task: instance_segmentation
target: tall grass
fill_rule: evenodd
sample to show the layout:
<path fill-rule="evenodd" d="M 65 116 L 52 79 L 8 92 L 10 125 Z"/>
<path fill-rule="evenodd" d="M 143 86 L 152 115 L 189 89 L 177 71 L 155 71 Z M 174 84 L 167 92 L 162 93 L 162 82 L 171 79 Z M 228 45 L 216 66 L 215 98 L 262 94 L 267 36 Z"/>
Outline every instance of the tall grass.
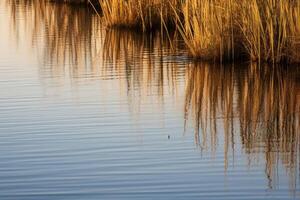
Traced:
<path fill-rule="evenodd" d="M 211 59 L 229 57 L 233 48 L 232 41 L 232 9 L 232 0 L 225 1 L 201 0 L 188 0 L 181 4 L 181 10 L 173 9 L 176 14 L 177 20 L 177 27 L 181 34 L 192 56 L 211 60 Z"/>
<path fill-rule="evenodd" d="M 245 0 L 240 2 L 242 7 L 238 9 L 239 13 L 236 23 L 239 28 L 239 33 L 242 37 L 242 43 L 250 58 L 254 60 L 270 61 L 277 63 L 282 61 L 293 62 L 299 62 L 300 38 L 300 2 L 292 0 L 255 0 L 247 1 Z"/>
<path fill-rule="evenodd" d="M 300 2 L 292 0 L 200 0 L 187 0 L 182 5 L 182 9 L 178 11 L 174 10 L 177 14 L 178 19 L 183 16 L 183 23 L 177 24 L 180 31 L 192 55 L 196 57 L 210 59 L 214 59 L 218 58 L 223 59 L 234 59 L 237 57 L 245 56 L 252 61 L 263 61 L 275 63 L 284 62 L 299 62 L 300 40 Z"/>
<path fill-rule="evenodd" d="M 104 20 L 108 26 L 117 26 L 136 27 L 140 27 L 144 30 L 147 30 L 162 26 L 165 27 L 170 24 L 170 23 L 174 18 L 173 16 L 174 14 L 170 6 L 171 3 L 175 8 L 178 4 L 179 0 L 101 0 L 99 1 L 103 15 Z"/>
<path fill-rule="evenodd" d="M 179 31 L 191 55 L 195 57 L 207 60 L 233 60 L 239 58 L 246 58 L 253 61 L 277 63 L 282 62 L 292 63 L 293 62 L 300 62 L 300 2 L 293 0 L 99 0 L 103 13 L 103 18 L 108 26 L 115 26 L 140 27 L 145 30 L 157 27 L 162 27 L 168 30 L 175 25 L 175 29 Z"/>

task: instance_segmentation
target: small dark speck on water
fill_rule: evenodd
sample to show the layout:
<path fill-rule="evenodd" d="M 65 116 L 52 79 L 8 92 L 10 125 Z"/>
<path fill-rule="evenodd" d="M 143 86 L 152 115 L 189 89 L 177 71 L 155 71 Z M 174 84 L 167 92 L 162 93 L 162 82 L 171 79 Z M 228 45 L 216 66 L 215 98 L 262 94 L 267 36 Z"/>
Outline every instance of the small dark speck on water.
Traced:
<path fill-rule="evenodd" d="M 168 139 L 170 139 L 170 135 L 168 135 Z"/>

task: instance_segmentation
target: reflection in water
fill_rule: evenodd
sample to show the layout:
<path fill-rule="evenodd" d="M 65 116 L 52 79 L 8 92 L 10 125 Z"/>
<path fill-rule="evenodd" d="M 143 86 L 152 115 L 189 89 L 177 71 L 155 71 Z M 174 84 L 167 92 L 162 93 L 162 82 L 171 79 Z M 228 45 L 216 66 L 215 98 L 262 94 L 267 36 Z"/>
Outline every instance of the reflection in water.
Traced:
<path fill-rule="evenodd" d="M 43 48 L 42 56 L 45 63 L 50 69 L 44 73 L 51 73 L 51 76 L 60 76 L 68 70 L 70 78 L 91 74 L 104 79 L 117 79 L 125 89 L 131 112 L 139 112 L 143 99 L 153 97 L 157 104 L 163 105 L 166 91 L 175 97 L 181 94 L 180 85 L 185 80 L 184 97 L 184 121 L 186 130 L 190 121 L 193 122 L 196 143 L 202 151 L 209 149 L 214 153 L 219 143 L 218 139 L 221 133 L 224 133 L 224 149 L 225 171 L 228 167 L 228 156 L 234 156 L 236 142 L 240 144 L 248 157 L 250 167 L 260 156 L 264 155 L 265 171 L 270 189 L 276 186 L 276 178 L 279 165 L 283 165 L 289 175 L 290 187 L 295 193 L 297 189 L 296 183 L 299 178 L 300 124 L 300 96 L 299 69 L 280 67 L 258 66 L 254 64 L 240 67 L 234 66 L 223 66 L 201 63 L 192 63 L 186 59 L 184 51 L 176 34 L 167 36 L 161 33 L 151 33 L 146 35 L 139 33 L 116 29 L 104 30 L 89 8 L 74 7 L 64 4 L 53 4 L 42 1 L 25 0 L 21 1 L 7 0 L 7 4 L 10 8 L 15 32 L 19 34 L 21 26 L 18 22 L 19 15 L 24 15 L 27 29 L 32 37 L 33 46 L 38 49 Z M 43 38 L 42 44 L 36 43 L 35 39 L 39 36 Z"/>
<path fill-rule="evenodd" d="M 271 183 L 272 181 L 271 176 L 275 177 L 279 160 L 285 166 L 290 177 L 292 189 L 296 189 L 296 182 L 299 175 L 299 150 L 300 134 L 299 130 L 300 126 L 300 104 L 299 100 L 300 94 L 300 86 L 297 80 L 297 73 L 299 76 L 299 71 L 295 69 L 291 70 L 282 69 L 279 67 L 275 69 L 263 65 L 261 70 L 258 66 L 250 66 L 249 72 L 244 76 L 240 76 L 237 80 L 237 86 L 239 91 L 238 100 L 238 110 L 240 121 L 240 131 L 242 143 L 247 153 L 254 154 L 261 149 L 265 153 L 266 169 L 266 173 Z"/>
<path fill-rule="evenodd" d="M 299 176 L 299 161 L 300 136 L 299 132 L 300 124 L 299 118 L 300 112 L 300 105 L 299 101 L 300 93 L 300 85 L 297 79 L 299 75 L 299 69 L 290 70 L 279 67 L 275 69 L 268 66 L 258 66 L 253 64 L 241 69 L 231 66 L 216 66 L 204 64 L 196 64 L 187 69 L 185 101 L 185 115 L 187 120 L 190 114 L 194 120 L 195 132 L 195 140 L 201 148 L 216 148 L 218 128 L 224 130 L 225 138 L 224 150 L 225 156 L 225 167 L 227 167 L 228 154 L 231 146 L 233 153 L 235 144 L 234 133 L 239 132 L 240 138 L 243 148 L 249 157 L 249 165 L 253 159 L 254 161 L 262 152 L 265 156 L 265 171 L 269 181 L 269 186 L 273 187 L 279 165 L 278 161 L 281 161 L 290 177 L 291 188 L 295 191 L 297 180 Z M 224 127 L 218 127 L 218 122 L 222 123 Z"/>
<path fill-rule="evenodd" d="M 115 30 L 107 30 L 106 33 L 103 48 L 103 59 L 105 63 L 102 70 L 105 76 L 111 76 L 111 74 L 117 74 L 120 81 L 124 76 L 125 82 L 122 84 L 127 86 L 127 94 L 129 99 L 131 110 L 134 109 L 141 110 L 133 107 L 141 105 L 142 98 L 154 95 L 159 100 L 159 104 L 162 105 L 165 91 L 174 95 L 178 94 L 178 80 L 184 73 L 184 69 L 180 67 L 180 63 L 183 64 L 182 60 L 176 63 L 171 61 L 172 57 L 175 58 L 173 55 L 180 57 L 180 53 L 175 50 L 179 48 L 175 44 L 171 47 L 168 39 L 158 32 L 147 35 L 130 31 L 114 29 Z M 176 41 L 176 35 L 172 35 L 172 40 Z"/>
<path fill-rule="evenodd" d="M 17 36 L 18 36 L 24 33 L 24 26 L 31 36 L 32 44 L 39 49 L 42 49 L 43 59 L 44 63 L 53 67 L 61 67 L 62 69 L 53 69 L 53 73 L 59 73 L 59 70 L 63 70 L 64 66 L 72 65 L 75 69 L 70 69 L 70 74 L 75 73 L 74 76 L 76 76 L 75 72 L 85 69 L 90 66 L 92 67 L 90 62 L 99 49 L 97 49 L 98 44 L 101 44 L 101 33 L 100 24 L 96 16 L 90 13 L 95 12 L 88 6 L 63 4 L 54 4 L 46 1 L 32 0 L 23 0 L 19 1 L 11 0 L 5 0 L 11 11 L 11 17 L 14 30 Z M 38 44 L 36 38 L 40 37 L 44 38 L 42 43 Z M 21 24 L 24 22 L 17 19 L 24 18 L 25 24 Z M 77 67 L 82 67 L 83 69 L 77 69 Z"/>

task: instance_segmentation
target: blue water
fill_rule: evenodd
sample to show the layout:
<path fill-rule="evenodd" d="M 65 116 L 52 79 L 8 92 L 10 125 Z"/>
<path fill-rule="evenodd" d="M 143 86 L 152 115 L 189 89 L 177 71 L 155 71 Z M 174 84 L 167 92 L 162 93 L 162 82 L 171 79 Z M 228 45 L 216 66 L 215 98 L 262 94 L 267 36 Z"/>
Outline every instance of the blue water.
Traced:
<path fill-rule="evenodd" d="M 235 66 L 222 66 L 197 63 L 188 59 L 180 41 L 172 49 L 164 36 L 154 32 L 150 35 L 123 30 L 107 30 L 90 8 L 34 1 L 22 1 L 6 0 L 0 2 L 0 184 L 0 200 L 81 199 L 245 199 L 300 199 L 299 153 L 300 134 L 299 129 L 300 93 L 299 70 L 295 66 L 278 70 L 246 64 Z"/>

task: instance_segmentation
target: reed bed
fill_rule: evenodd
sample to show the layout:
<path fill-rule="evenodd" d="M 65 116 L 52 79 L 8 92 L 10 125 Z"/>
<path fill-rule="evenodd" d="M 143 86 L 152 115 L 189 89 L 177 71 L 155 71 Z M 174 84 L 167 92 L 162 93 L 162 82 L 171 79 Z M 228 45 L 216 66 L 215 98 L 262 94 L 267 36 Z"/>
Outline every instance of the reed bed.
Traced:
<path fill-rule="evenodd" d="M 300 63 L 300 2 L 293 0 L 120 0 L 99 0 L 103 14 L 103 19 L 108 26 L 140 27 L 144 30 L 160 27 L 168 31 L 173 28 L 180 33 L 189 51 L 191 56 L 205 60 L 219 60 L 224 61 L 228 60 L 245 59 L 258 62 L 283 63 Z"/>

